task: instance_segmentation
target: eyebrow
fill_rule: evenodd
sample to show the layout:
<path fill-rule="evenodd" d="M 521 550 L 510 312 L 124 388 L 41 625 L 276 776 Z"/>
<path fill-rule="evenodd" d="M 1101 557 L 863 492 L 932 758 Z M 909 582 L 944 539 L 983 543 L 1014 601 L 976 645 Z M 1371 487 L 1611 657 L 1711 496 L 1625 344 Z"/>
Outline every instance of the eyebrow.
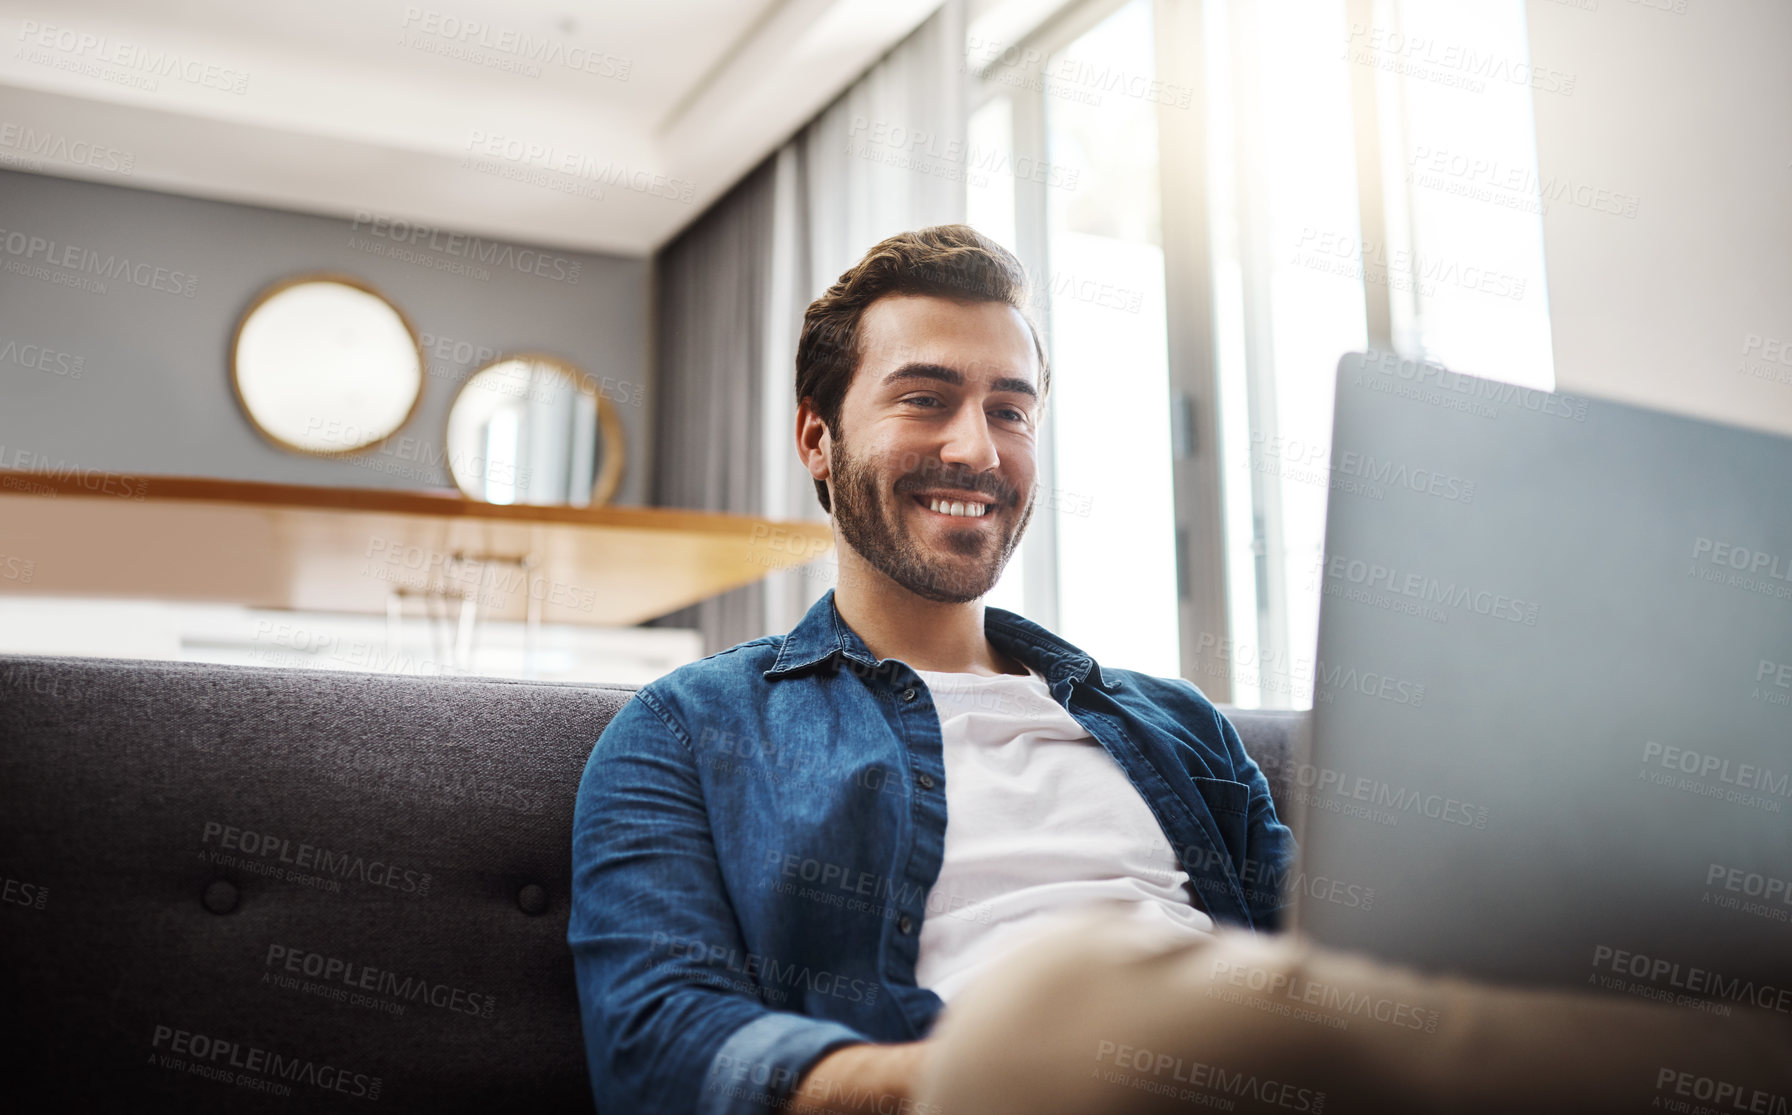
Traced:
<path fill-rule="evenodd" d="M 888 386 L 903 380 L 917 379 L 941 382 L 960 387 L 964 385 L 964 376 L 958 370 L 938 364 L 912 362 L 903 365 L 888 374 L 882 381 L 882 386 Z M 998 377 L 992 383 L 992 389 L 998 392 L 1007 391 L 1026 395 L 1036 400 L 1039 394 L 1032 383 L 1025 379 L 1014 377 Z"/>

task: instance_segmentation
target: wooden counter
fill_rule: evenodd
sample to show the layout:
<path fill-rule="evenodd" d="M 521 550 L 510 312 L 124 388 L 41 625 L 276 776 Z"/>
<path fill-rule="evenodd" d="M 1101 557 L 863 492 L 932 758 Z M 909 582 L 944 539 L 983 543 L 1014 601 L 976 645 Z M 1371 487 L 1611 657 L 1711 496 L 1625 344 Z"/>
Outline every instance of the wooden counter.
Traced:
<path fill-rule="evenodd" d="M 473 596 L 486 619 L 523 620 L 529 593 L 541 601 L 541 622 L 630 626 L 832 552 L 831 535 L 825 523 L 780 523 L 726 514 L 643 508 L 574 509 L 482 504 L 454 494 L 316 487 L 68 470 L 60 473 L 0 471 L 0 593 L 112 596 L 233 603 L 261 607 L 385 614 L 393 590 Z"/>

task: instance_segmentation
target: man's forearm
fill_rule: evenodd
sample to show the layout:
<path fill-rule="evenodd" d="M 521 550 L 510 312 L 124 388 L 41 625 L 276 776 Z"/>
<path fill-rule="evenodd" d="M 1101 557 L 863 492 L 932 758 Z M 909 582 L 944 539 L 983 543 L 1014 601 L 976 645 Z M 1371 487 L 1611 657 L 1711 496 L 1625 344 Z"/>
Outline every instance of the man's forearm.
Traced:
<path fill-rule="evenodd" d="M 790 1111 L 797 1115 L 834 1115 L 838 1113 L 872 1112 L 911 1115 L 924 1115 L 911 1101 L 929 1046 L 925 1041 L 897 1044 L 855 1044 L 834 1050 L 815 1063 L 793 1093 Z"/>

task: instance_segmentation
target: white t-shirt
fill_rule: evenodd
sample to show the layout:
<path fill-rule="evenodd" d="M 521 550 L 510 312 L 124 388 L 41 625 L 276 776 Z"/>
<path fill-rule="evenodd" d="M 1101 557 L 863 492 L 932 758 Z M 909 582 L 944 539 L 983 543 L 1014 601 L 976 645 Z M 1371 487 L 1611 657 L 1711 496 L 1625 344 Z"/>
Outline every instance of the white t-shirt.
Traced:
<path fill-rule="evenodd" d="M 1073 907 L 1100 900 L 1121 901 L 1140 919 L 1190 934 L 1212 932 L 1212 918 L 1194 905 L 1187 878 L 1151 809 L 1115 760 L 1051 695 L 1045 679 L 1031 667 L 1027 676 L 917 671 L 928 686 L 941 718 L 948 815 L 941 872 L 926 901 L 915 981 L 948 1001 L 987 965 L 1038 932 L 1051 918 Z"/>

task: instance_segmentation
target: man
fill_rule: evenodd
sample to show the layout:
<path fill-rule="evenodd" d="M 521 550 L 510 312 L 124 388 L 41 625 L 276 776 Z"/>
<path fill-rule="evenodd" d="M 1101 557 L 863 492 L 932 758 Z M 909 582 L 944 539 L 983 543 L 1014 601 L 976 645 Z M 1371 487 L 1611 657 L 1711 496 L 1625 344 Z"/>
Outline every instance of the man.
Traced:
<path fill-rule="evenodd" d="M 883 241 L 808 309 L 797 359 L 797 449 L 836 530 L 839 582 L 789 634 L 746 642 L 643 687 L 603 732 L 580 784 L 573 834 L 574 889 L 570 927 L 594 1097 L 602 1113 L 927 1112 L 931 1115 L 1106 1115 L 1191 1110 L 1328 1112 L 1695 1110 L 1695 1100 L 1751 1112 L 1792 1110 L 1792 1030 L 1785 1016 L 1740 1007 L 1734 1018 L 1610 997 L 1490 987 L 1406 972 L 1253 930 L 1274 929 L 1293 842 L 1233 728 L 1190 683 L 1111 668 L 1014 613 L 982 606 L 1036 505 L 1037 424 L 1051 385 L 1041 343 L 1022 311 L 1023 272 L 1011 255 L 965 226 L 942 226 Z"/>
<path fill-rule="evenodd" d="M 912 1094 L 944 999 L 1063 910 L 1103 901 L 1158 931 L 1187 938 L 1221 925 L 1273 928 L 1280 903 L 1273 882 L 1293 852 L 1261 774 L 1231 727 L 1192 684 L 1109 667 L 1022 617 L 982 604 L 1022 536 L 1037 501 L 1037 433 L 1050 385 L 1043 344 L 1024 311 L 1025 274 L 1011 254 L 966 226 L 942 226 L 884 240 L 808 309 L 797 358 L 796 448 L 836 529 L 839 580 L 790 634 L 746 642 L 644 686 L 603 732 L 580 785 L 574 834 L 575 893 L 570 927 L 595 1099 L 603 1112 L 747 1112 L 808 1103 L 876 1110 Z"/>

